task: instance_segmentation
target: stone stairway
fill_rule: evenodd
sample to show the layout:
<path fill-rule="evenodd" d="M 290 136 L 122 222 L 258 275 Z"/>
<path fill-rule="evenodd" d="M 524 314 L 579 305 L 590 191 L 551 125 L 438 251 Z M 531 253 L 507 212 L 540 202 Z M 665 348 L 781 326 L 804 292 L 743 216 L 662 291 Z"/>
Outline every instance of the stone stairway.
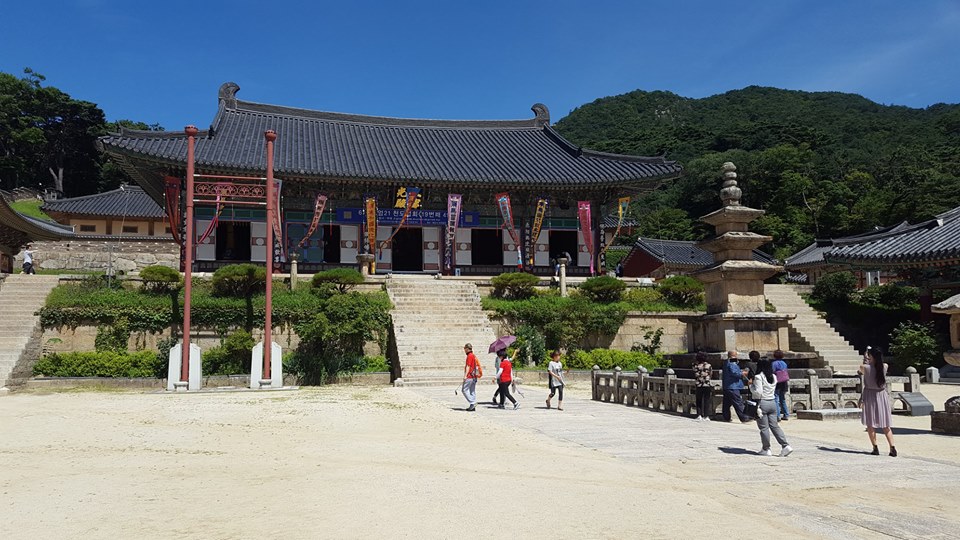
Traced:
<path fill-rule="evenodd" d="M 781 313 L 794 313 L 797 317 L 790 322 L 790 345 L 792 350 L 799 352 L 815 352 L 836 374 L 855 375 L 863 357 L 812 308 L 800 297 L 801 288 L 794 285 L 765 284 L 764 289 L 766 299 Z"/>
<path fill-rule="evenodd" d="M 40 337 L 39 318 L 34 314 L 43 306 L 50 291 L 59 284 L 59 276 L 13 274 L 6 277 L 0 285 L 0 388 L 7 388 L 17 380 L 32 377 L 32 363 L 25 360 L 35 360 L 39 352 L 39 346 L 33 355 L 24 354 L 31 345 L 37 346 Z"/>
<path fill-rule="evenodd" d="M 471 343 L 477 356 L 484 368 L 484 382 L 492 379 L 492 356 L 487 353 L 487 348 L 496 338 L 488 318 L 482 309 L 476 285 L 470 281 L 434 279 L 421 276 L 399 276 L 395 274 L 387 280 L 387 291 L 394 307 L 391 314 L 399 364 L 399 384 L 406 386 L 447 385 L 453 386 L 462 381 L 465 356 L 463 349 L 464 344 Z"/>

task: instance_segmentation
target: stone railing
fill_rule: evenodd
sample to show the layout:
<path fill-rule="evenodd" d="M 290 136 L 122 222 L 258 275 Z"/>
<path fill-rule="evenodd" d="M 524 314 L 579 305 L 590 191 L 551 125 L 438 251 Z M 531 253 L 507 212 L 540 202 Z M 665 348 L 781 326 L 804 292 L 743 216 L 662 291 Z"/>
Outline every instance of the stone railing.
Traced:
<path fill-rule="evenodd" d="M 591 375 L 592 399 L 598 401 L 612 402 L 644 408 L 691 415 L 696 409 L 696 385 L 694 379 L 679 379 L 672 369 L 667 369 L 665 375 L 661 377 L 651 375 L 645 367 L 633 372 L 624 372 L 618 367 L 611 371 L 602 371 L 595 365 Z M 813 369 L 807 371 L 807 378 L 790 379 L 788 398 L 790 411 L 822 409 L 857 408 L 862 390 L 862 381 L 860 377 L 820 378 Z M 887 376 L 888 388 L 891 393 L 920 391 L 920 376 L 914 368 L 908 368 L 906 376 Z M 714 413 L 722 402 L 721 381 L 712 380 Z M 902 390 L 893 389 L 894 385 L 902 385 Z"/>

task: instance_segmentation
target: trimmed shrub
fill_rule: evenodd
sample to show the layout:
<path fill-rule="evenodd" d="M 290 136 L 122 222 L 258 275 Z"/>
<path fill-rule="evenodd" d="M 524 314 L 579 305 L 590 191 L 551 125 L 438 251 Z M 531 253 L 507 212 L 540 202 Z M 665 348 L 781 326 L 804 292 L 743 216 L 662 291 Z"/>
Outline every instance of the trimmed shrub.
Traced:
<path fill-rule="evenodd" d="M 103 351 L 99 352 L 86 352 L 54 353 L 43 358 L 36 363 L 33 371 L 35 376 L 66 377 L 155 377 L 158 372 L 163 372 L 163 364 L 158 365 L 158 359 L 156 353 L 149 351 L 141 351 L 133 353 L 124 353 L 112 351 Z"/>
<path fill-rule="evenodd" d="M 329 287 L 335 287 L 341 294 L 352 290 L 355 286 L 363 283 L 364 279 L 361 273 L 355 269 L 351 268 L 336 268 L 314 274 L 311 283 L 313 288 L 323 290 Z"/>
<path fill-rule="evenodd" d="M 391 367 L 387 358 L 383 355 L 378 355 L 376 356 L 365 356 L 354 366 L 354 370 L 358 372 L 368 373 L 381 372 L 391 372 Z"/>
<path fill-rule="evenodd" d="M 701 282 L 689 276 L 681 276 L 670 277 L 660 281 L 657 285 L 657 289 L 665 299 L 672 303 L 688 308 L 696 307 L 704 301 L 704 287 Z"/>
<path fill-rule="evenodd" d="M 811 296 L 816 300 L 829 304 L 844 304 L 849 303 L 852 295 L 856 289 L 856 278 L 851 272 L 836 272 L 824 276 L 818 280 L 813 289 Z"/>
<path fill-rule="evenodd" d="M 254 340 L 249 332 L 242 330 L 238 330 L 227 337 L 221 345 L 209 349 L 202 354 L 202 373 L 209 375 L 228 375 L 250 373 L 252 350 L 255 344 Z"/>
<path fill-rule="evenodd" d="M 580 292 L 588 298 L 594 301 L 602 303 L 607 303 L 616 302 L 621 300 L 626 286 L 624 282 L 614 277 L 608 276 L 599 276 L 587 279 L 579 288 Z"/>
<path fill-rule="evenodd" d="M 866 288 L 858 294 L 858 299 L 859 303 L 872 306 L 876 306 L 893 309 L 899 309 L 908 308 L 919 304 L 919 290 L 915 287 L 892 284 L 886 284 L 884 285 L 873 285 Z"/>
<path fill-rule="evenodd" d="M 643 352 L 631 351 L 622 351 L 598 348 L 590 351 L 578 350 L 567 355 L 563 365 L 570 369 L 578 369 L 591 370 L 595 364 L 605 371 L 619 366 L 625 371 L 633 371 L 642 366 L 650 370 L 660 367 L 666 367 L 670 364 L 660 355 L 651 355 Z"/>
<path fill-rule="evenodd" d="M 168 294 L 179 289 L 182 285 L 181 275 L 178 271 L 168 267 L 159 265 L 144 267 L 140 272 L 140 277 L 143 283 L 143 288 L 146 292 L 150 292 L 160 294 Z"/>
<path fill-rule="evenodd" d="M 221 267 L 215 271 L 212 278 L 213 295 L 221 297 L 247 297 L 264 290 L 266 281 L 266 267 L 250 264 L 237 264 Z"/>
<path fill-rule="evenodd" d="M 894 358 L 893 365 L 897 373 L 903 373 L 907 367 L 913 367 L 921 371 L 927 366 L 940 366 L 942 359 L 942 353 L 932 326 L 928 324 L 905 322 L 897 326 L 892 333 L 891 338 L 890 351 Z"/>
<path fill-rule="evenodd" d="M 535 275 L 524 272 L 507 272 L 491 278 L 491 283 L 494 288 L 492 295 L 496 298 L 520 300 L 531 298 L 535 295 L 535 287 L 539 282 L 539 278 Z"/>

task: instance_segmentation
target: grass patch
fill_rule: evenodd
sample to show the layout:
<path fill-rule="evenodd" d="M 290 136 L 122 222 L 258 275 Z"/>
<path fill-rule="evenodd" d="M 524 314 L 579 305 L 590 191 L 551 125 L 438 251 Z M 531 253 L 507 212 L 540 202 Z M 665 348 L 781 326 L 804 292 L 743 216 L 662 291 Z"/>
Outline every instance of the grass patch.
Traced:
<path fill-rule="evenodd" d="M 39 208 L 44 204 L 44 201 L 33 199 L 26 199 L 9 203 L 9 206 L 14 210 L 24 215 L 31 217 L 52 221 L 55 221 Z"/>

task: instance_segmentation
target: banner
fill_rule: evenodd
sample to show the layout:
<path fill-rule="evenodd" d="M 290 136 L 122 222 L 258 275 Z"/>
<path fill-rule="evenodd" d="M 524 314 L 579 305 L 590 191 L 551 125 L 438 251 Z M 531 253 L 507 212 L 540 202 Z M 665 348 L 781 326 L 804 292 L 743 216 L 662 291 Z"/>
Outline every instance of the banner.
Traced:
<path fill-rule="evenodd" d="M 201 235 L 199 239 L 196 239 L 196 245 L 203 244 L 204 242 L 215 229 L 218 224 L 220 215 L 221 215 L 224 208 L 221 201 L 221 190 L 217 188 L 217 192 L 215 202 L 215 212 L 205 232 Z"/>
<path fill-rule="evenodd" d="M 581 233 L 584 239 L 584 243 L 590 256 L 590 262 L 589 267 L 591 276 L 594 274 L 593 237 L 591 229 L 591 205 L 590 201 L 578 201 L 578 214 Z"/>
<path fill-rule="evenodd" d="M 377 206 L 375 197 L 368 197 L 365 199 L 366 221 L 368 244 L 368 253 L 375 254 L 376 250 L 377 222 Z M 370 274 L 375 273 L 376 261 L 371 262 Z"/>
<path fill-rule="evenodd" d="M 505 228 L 516 246 L 518 257 L 518 268 L 523 266 L 522 250 L 519 237 L 515 229 L 510 200 L 508 193 L 501 193 L 495 195 L 498 206 L 503 222 L 503 228 Z"/>
<path fill-rule="evenodd" d="M 280 203 L 280 196 L 282 185 L 282 180 L 275 180 L 275 187 L 274 191 L 275 197 L 273 212 L 274 210 L 274 221 L 272 225 L 274 232 L 274 243 L 272 247 L 274 268 L 274 271 L 281 271 L 281 264 L 286 258 L 285 242 L 283 242 L 282 227 L 281 228 L 282 218 Z"/>
<path fill-rule="evenodd" d="M 618 199 L 617 213 L 618 219 L 616 229 L 613 237 L 614 241 L 618 237 L 622 227 L 623 222 L 629 206 L 630 201 L 630 197 L 622 197 Z M 601 256 L 603 256 L 610 244 L 604 246 L 600 253 Z M 600 240 L 605 241 L 603 237 Z"/>
<path fill-rule="evenodd" d="M 383 249 L 396 235 L 404 225 L 412 210 L 417 200 L 418 202 L 420 195 L 420 188 L 412 187 L 408 187 L 404 189 L 406 196 L 406 204 L 403 215 L 399 223 L 389 238 L 381 243 L 379 249 L 379 253 L 382 258 Z"/>
<path fill-rule="evenodd" d="M 544 198 L 540 198 L 537 202 L 533 224 L 530 234 L 530 238 L 528 250 L 528 257 L 529 265 L 532 266 L 536 263 L 534 261 L 537 241 L 541 232 L 542 226 L 548 206 L 548 199 Z"/>
<path fill-rule="evenodd" d="M 182 247 L 184 243 L 181 235 L 182 219 L 180 206 L 181 202 L 181 182 L 179 178 L 165 177 L 165 205 L 166 213 L 172 236 L 176 243 Z"/>
<path fill-rule="evenodd" d="M 454 253 L 456 249 L 456 236 L 457 228 L 460 218 L 462 203 L 462 194 L 448 194 L 447 215 L 448 219 L 446 227 L 445 252 L 444 266 L 448 270 L 452 268 L 455 260 Z"/>
<path fill-rule="evenodd" d="M 327 197 L 322 194 L 318 194 L 315 201 L 315 207 L 312 219 L 309 227 L 302 239 L 297 244 L 296 249 L 300 249 L 312 236 L 318 227 L 327 202 Z"/>
<path fill-rule="evenodd" d="M 422 193 L 420 188 L 402 187 L 397 189 L 395 202 L 393 208 L 401 209 L 408 208 L 417 209 L 421 208 L 422 202 Z M 410 190 L 416 190 L 416 195 L 411 207 L 408 199 Z"/>

